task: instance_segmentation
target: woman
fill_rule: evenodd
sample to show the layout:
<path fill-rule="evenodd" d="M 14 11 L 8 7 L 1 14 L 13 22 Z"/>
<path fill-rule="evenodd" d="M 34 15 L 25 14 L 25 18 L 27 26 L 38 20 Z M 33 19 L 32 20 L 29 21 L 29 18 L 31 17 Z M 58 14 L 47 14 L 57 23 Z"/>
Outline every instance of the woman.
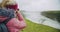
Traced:
<path fill-rule="evenodd" d="M 25 21 L 23 17 L 19 11 L 18 4 L 13 0 L 2 0 L 5 2 L 3 2 L 1 7 L 3 7 L 9 9 L 13 9 L 15 11 L 16 15 L 17 18 L 14 18 L 12 19 L 6 24 L 8 28 L 9 32 L 18 32 L 24 28 L 26 27 L 26 25 Z M 13 21 L 14 21 L 14 22 L 13 23 Z"/>

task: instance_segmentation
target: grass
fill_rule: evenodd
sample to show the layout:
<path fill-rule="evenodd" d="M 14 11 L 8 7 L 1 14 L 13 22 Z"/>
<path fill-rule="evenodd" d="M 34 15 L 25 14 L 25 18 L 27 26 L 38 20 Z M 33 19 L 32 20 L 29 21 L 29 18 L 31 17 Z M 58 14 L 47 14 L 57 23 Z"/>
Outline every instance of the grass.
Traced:
<path fill-rule="evenodd" d="M 26 19 L 27 27 L 25 29 L 24 28 L 22 32 L 60 32 L 60 30 L 47 26 L 41 24 L 37 24 L 32 22 L 31 21 Z"/>

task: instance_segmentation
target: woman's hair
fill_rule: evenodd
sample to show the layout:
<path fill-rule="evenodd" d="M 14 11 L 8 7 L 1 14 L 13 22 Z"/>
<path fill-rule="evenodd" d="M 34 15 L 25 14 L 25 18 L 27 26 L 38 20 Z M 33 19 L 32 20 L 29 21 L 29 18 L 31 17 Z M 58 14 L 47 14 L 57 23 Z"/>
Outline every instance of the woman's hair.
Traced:
<path fill-rule="evenodd" d="M 0 8 L 5 6 L 7 2 L 7 0 L 0 0 Z"/>

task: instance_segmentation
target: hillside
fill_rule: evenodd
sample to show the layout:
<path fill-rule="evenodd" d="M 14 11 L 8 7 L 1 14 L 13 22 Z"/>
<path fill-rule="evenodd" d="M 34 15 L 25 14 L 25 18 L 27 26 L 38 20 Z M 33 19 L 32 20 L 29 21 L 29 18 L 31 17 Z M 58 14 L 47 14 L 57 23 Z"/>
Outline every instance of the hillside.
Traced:
<path fill-rule="evenodd" d="M 37 24 L 32 22 L 31 21 L 26 19 L 27 27 L 25 29 L 24 28 L 22 32 L 60 32 L 60 30 L 47 26 L 41 24 Z"/>

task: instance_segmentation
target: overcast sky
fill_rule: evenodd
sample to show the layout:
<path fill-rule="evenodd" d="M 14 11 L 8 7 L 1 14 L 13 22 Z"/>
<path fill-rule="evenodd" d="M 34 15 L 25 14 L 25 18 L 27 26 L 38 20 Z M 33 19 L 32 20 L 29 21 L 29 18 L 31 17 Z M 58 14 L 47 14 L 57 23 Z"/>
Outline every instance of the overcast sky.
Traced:
<path fill-rule="evenodd" d="M 18 2 L 19 6 L 19 7 L 21 10 L 32 11 L 36 11 L 49 10 L 59 10 L 60 8 L 60 0 L 15 0 Z"/>

